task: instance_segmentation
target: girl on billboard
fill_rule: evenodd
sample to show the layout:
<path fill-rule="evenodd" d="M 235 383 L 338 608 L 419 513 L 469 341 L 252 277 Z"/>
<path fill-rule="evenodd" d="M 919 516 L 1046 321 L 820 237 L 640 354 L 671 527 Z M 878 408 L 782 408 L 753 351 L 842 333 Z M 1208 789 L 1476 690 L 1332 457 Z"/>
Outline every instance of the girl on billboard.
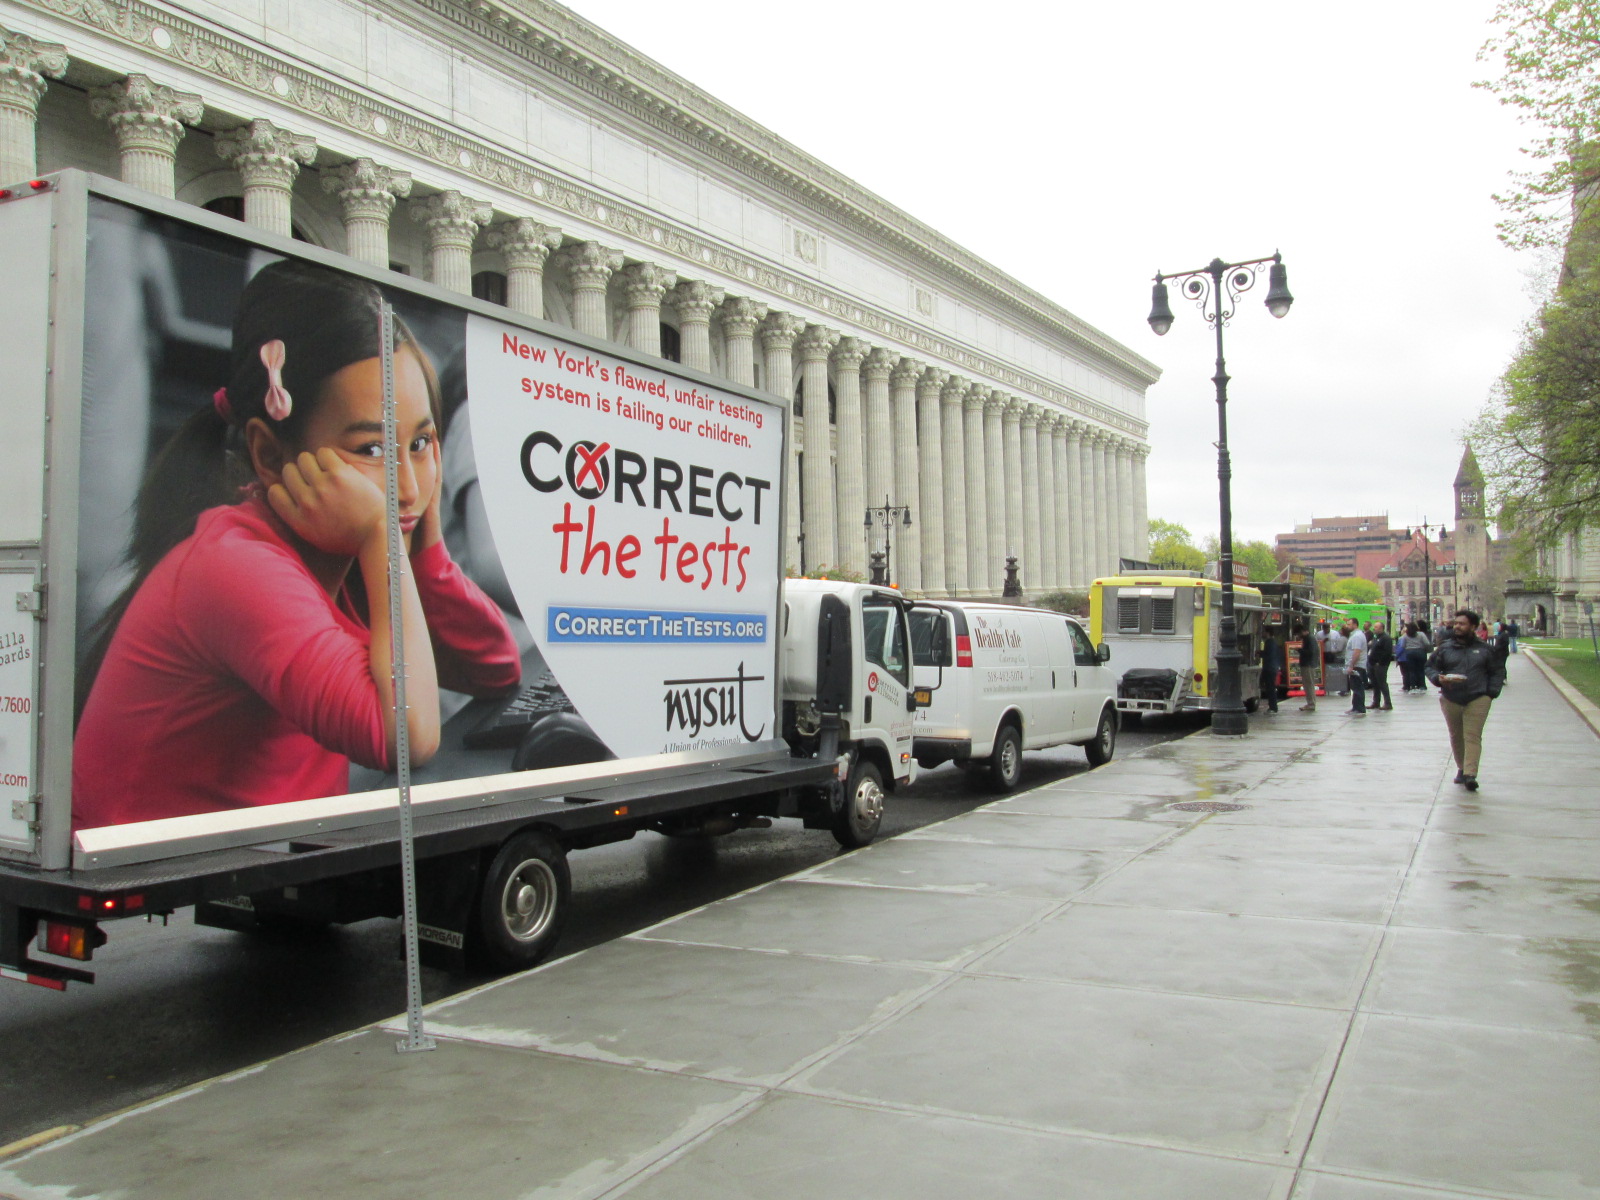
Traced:
<path fill-rule="evenodd" d="M 351 762 L 391 771 L 397 740 L 391 658 L 378 289 L 365 281 L 306 263 L 283 259 L 260 270 L 245 287 L 233 331 L 229 380 L 156 457 L 137 498 L 130 552 L 135 578 L 104 618 L 78 690 L 82 709 L 74 744 L 74 826 L 82 828 L 343 794 Z M 506 694 L 520 679 L 519 653 L 501 612 L 453 563 L 442 538 L 439 386 L 432 365 L 411 332 L 396 319 L 394 353 L 400 524 L 407 552 L 401 583 L 410 747 L 419 766 L 434 754 L 440 738 L 439 687 L 479 696 Z"/>

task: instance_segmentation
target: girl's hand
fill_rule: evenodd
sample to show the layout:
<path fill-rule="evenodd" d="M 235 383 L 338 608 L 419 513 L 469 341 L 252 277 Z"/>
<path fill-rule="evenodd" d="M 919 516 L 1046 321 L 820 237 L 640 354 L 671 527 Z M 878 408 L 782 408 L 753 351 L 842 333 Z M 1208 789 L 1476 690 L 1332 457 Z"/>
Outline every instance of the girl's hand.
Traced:
<path fill-rule="evenodd" d="M 267 499 L 276 513 L 296 535 L 323 552 L 354 559 L 371 538 L 384 535 L 385 495 L 363 472 L 343 460 L 333 448 L 323 447 L 314 454 L 305 451 L 282 469 L 281 482 L 269 487 Z"/>
<path fill-rule="evenodd" d="M 442 454 L 439 441 L 436 437 L 431 444 L 434 458 L 434 485 L 419 523 L 412 536 L 409 548 L 413 554 L 443 541 L 442 522 Z"/>

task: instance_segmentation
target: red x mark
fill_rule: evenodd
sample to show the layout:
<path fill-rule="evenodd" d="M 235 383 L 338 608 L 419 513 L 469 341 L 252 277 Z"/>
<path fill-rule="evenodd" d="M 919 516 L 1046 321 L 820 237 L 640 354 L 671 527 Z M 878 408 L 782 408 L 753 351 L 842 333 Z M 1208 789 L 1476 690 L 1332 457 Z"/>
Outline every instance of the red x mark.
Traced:
<path fill-rule="evenodd" d="M 595 479 L 595 486 L 602 489 L 606 486 L 602 466 L 603 457 L 611 448 L 610 443 L 603 443 L 591 450 L 586 450 L 580 442 L 574 448 L 581 461 L 581 468 L 578 472 L 574 484 L 575 490 L 585 487 L 585 481 L 592 473 Z"/>

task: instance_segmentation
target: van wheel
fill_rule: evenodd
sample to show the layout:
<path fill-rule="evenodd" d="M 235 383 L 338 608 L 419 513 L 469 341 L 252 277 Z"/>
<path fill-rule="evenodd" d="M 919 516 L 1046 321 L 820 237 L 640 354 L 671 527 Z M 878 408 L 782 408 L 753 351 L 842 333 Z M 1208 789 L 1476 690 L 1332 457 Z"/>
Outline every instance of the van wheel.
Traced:
<path fill-rule="evenodd" d="M 843 847 L 850 849 L 863 847 L 874 841 L 881 823 L 885 795 L 880 770 L 871 762 L 858 760 L 851 772 L 845 791 L 844 800 L 833 820 L 832 831 L 836 841 Z"/>
<path fill-rule="evenodd" d="M 999 730 L 989 761 L 989 771 L 990 781 L 994 789 L 1001 792 L 1012 792 L 1020 783 L 1022 772 L 1022 746 L 1019 732 L 1015 726 L 1007 724 Z"/>
<path fill-rule="evenodd" d="M 524 970 L 540 962 L 555 944 L 569 908 L 571 884 L 565 852 L 556 841 L 544 833 L 528 830 L 514 835 L 504 843 L 494 857 L 482 882 L 469 954 L 477 964 L 501 970 Z"/>
<path fill-rule="evenodd" d="M 1102 712 L 1095 737 L 1085 745 L 1086 756 L 1091 766 L 1098 767 L 1110 762 L 1114 755 L 1117 735 L 1117 721 L 1111 709 L 1107 709 Z"/>

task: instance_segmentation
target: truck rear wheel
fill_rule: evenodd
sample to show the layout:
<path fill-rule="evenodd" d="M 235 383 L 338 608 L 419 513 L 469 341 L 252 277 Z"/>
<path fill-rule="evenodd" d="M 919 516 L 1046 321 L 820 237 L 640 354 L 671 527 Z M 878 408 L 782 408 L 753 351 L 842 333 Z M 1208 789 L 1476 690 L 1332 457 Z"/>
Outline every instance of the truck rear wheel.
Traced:
<path fill-rule="evenodd" d="M 1092 767 L 1102 766 L 1111 761 L 1114 755 L 1117 734 L 1118 722 L 1112 709 L 1108 708 L 1102 711 L 1095 737 L 1084 745 L 1088 761 Z"/>
<path fill-rule="evenodd" d="M 543 959 L 556 942 L 569 907 L 571 883 L 564 849 L 545 833 L 528 830 L 514 835 L 501 846 L 485 875 L 480 891 L 472 942 L 472 957 L 480 964 L 504 971 L 529 968 Z"/>
<path fill-rule="evenodd" d="M 1022 772 L 1022 743 L 1019 731 L 1014 725 L 1007 724 L 1001 727 L 997 735 L 989 761 L 990 782 L 995 791 L 1012 792 L 1020 783 Z"/>
<path fill-rule="evenodd" d="M 852 770 L 845 791 L 844 800 L 834 818 L 832 831 L 837 842 L 842 846 L 849 849 L 864 847 L 874 840 L 881 824 L 885 796 L 881 774 L 874 763 L 859 759 Z"/>

